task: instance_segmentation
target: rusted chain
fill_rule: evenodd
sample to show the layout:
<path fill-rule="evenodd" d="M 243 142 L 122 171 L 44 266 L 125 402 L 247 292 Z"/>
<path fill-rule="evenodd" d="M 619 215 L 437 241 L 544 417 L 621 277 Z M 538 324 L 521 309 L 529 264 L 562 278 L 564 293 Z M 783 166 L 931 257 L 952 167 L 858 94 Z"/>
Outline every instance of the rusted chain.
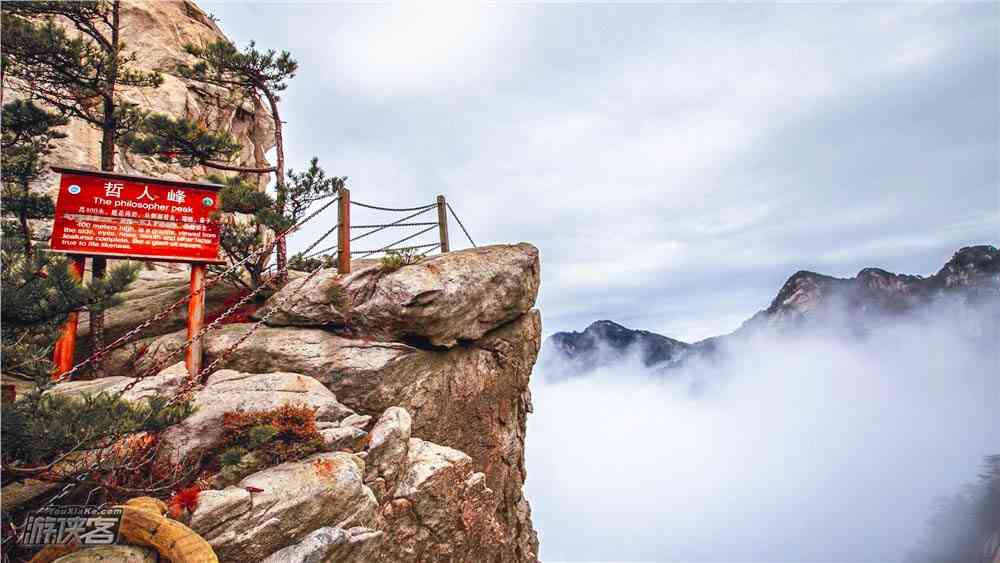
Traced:
<path fill-rule="evenodd" d="M 301 221 L 275 236 L 273 240 L 266 246 L 248 255 L 241 260 L 232 264 L 229 268 L 207 280 L 203 288 L 176 301 L 101 349 L 82 360 L 65 373 L 54 379 L 54 383 L 62 382 L 72 377 L 78 370 L 87 365 L 102 358 L 107 353 L 130 340 L 154 323 L 162 320 L 174 310 L 181 305 L 188 302 L 191 298 L 205 292 L 227 276 L 249 261 L 273 250 L 279 239 L 286 237 L 338 201 L 339 196 L 334 198 Z"/>
<path fill-rule="evenodd" d="M 436 203 L 429 204 L 425 206 L 406 208 L 392 208 L 372 205 L 352 200 L 351 204 L 366 208 L 377 210 L 395 212 L 403 212 L 421 210 L 436 207 Z"/>
<path fill-rule="evenodd" d="M 354 229 L 377 228 L 400 227 L 420 226 L 437 225 L 437 222 L 414 222 L 412 223 L 396 223 L 382 224 L 360 225 L 353 225 L 349 228 Z"/>
<path fill-rule="evenodd" d="M 477 248 L 477 246 L 471 237 L 456 213 L 450 204 L 446 202 L 448 209 L 459 225 L 465 235 L 474 248 Z"/>
<path fill-rule="evenodd" d="M 358 254 L 364 257 L 381 252 L 392 249 L 398 244 L 402 243 L 435 229 L 437 224 L 435 222 L 434 226 L 425 229 L 378 249 L 369 251 L 355 251 L 350 253 L 353 255 Z"/>
<path fill-rule="evenodd" d="M 270 318 L 272 314 L 276 311 L 293 297 L 302 297 L 299 292 L 289 291 L 283 298 L 272 306 L 269 306 L 267 312 L 239 339 L 210 364 L 202 369 L 193 379 L 195 381 L 202 381 L 208 374 L 212 373 L 218 364 L 225 360 L 257 330 Z M 299 283 L 304 285 L 324 269 L 321 267 L 317 267 Z"/>
<path fill-rule="evenodd" d="M 440 243 L 430 243 L 428 244 L 418 245 L 398 247 L 386 248 L 369 251 L 356 251 L 351 254 L 362 254 L 366 255 L 373 254 L 380 252 L 412 250 L 424 248 L 431 248 L 440 246 Z"/>
<path fill-rule="evenodd" d="M 361 234 L 350 239 L 352 242 L 376 233 L 386 228 L 400 224 L 410 219 L 427 212 L 436 207 L 436 203 L 435 206 L 425 208 L 417 212 L 391 223 L 379 226 L 374 230 Z M 438 223 L 428 223 L 435 225 Z"/>

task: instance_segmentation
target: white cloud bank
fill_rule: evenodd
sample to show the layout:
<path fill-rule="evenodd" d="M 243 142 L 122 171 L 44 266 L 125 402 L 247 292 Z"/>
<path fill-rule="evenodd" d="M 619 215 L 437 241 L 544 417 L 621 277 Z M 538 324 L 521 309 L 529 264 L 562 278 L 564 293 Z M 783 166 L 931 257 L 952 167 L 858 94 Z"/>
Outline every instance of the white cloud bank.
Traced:
<path fill-rule="evenodd" d="M 984 455 L 1000 452 L 1000 360 L 996 346 L 1000 329 L 1000 313 L 949 308 L 903 322 L 863 339 L 832 336 L 759 337 L 733 343 L 722 362 L 692 366 L 663 379 L 652 376 L 635 363 L 562 383 L 546 384 L 537 369 L 533 377 L 534 413 L 529 419 L 527 446 L 527 493 L 540 536 L 543 561 L 837 561 L 841 562 L 898 561 L 918 540 L 934 496 L 954 493 L 961 483 L 972 481 Z"/>

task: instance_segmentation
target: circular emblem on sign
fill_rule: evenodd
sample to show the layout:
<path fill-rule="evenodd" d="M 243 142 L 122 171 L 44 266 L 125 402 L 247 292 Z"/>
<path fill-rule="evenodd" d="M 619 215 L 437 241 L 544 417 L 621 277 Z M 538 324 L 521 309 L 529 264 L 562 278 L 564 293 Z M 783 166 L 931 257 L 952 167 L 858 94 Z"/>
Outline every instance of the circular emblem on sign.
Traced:
<path fill-rule="evenodd" d="M 213 205 L 214 201 L 211 197 L 204 197 L 202 201 L 202 202 L 204 206 L 208 207 Z"/>
<path fill-rule="evenodd" d="M 80 186 L 75 184 L 68 186 L 68 192 L 73 195 L 78 195 L 82 190 Z"/>

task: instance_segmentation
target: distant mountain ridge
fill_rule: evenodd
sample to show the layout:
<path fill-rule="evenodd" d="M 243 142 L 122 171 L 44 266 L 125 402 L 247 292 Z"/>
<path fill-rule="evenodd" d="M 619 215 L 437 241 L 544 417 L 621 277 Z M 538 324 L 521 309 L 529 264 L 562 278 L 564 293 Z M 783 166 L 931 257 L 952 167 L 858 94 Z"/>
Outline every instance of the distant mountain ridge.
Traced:
<path fill-rule="evenodd" d="M 721 340 L 752 330 L 794 330 L 815 324 L 835 322 L 853 329 L 864 329 L 881 320 L 913 310 L 939 298 L 958 299 L 974 305 L 987 300 L 1000 300 L 1000 249 L 990 244 L 960 248 L 938 272 L 930 276 L 899 274 L 873 267 L 862 269 L 854 278 L 839 278 L 808 271 L 799 271 L 788 278 L 768 307 L 754 315 L 732 334 L 710 338 L 694 343 L 687 343 L 645 330 L 632 330 L 610 320 L 595 321 L 582 332 L 557 332 L 545 340 L 542 351 L 543 362 L 553 365 L 555 359 L 564 362 L 574 371 L 585 371 L 617 362 L 633 355 L 647 367 L 669 367 L 694 354 L 711 352 Z"/>

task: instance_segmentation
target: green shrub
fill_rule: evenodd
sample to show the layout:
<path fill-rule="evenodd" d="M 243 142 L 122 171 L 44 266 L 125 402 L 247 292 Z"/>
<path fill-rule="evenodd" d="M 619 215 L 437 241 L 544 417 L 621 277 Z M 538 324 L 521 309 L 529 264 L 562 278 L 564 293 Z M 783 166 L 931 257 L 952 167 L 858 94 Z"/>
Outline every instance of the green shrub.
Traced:
<path fill-rule="evenodd" d="M 194 410 L 190 400 L 167 405 L 167 398 L 157 397 L 132 403 L 107 392 L 76 397 L 36 390 L 4 406 L 2 421 L 3 464 L 15 462 L 34 465 L 47 463 L 72 450 L 85 450 L 107 446 L 130 434 L 140 432 L 157 432 L 188 417 Z"/>
<path fill-rule="evenodd" d="M 240 446 L 234 446 L 226 449 L 220 456 L 220 462 L 223 467 L 230 466 L 234 466 L 240 464 L 244 456 L 248 453 L 247 449 Z"/>
<path fill-rule="evenodd" d="M 342 286 L 337 281 L 333 281 L 325 290 L 327 301 L 334 306 L 337 310 L 342 312 L 346 309 L 347 297 L 346 292 Z"/>
<path fill-rule="evenodd" d="M 248 430 L 246 439 L 247 447 L 252 450 L 257 449 L 265 444 L 278 435 L 278 429 L 269 423 L 252 427 Z"/>
<path fill-rule="evenodd" d="M 416 253 L 416 249 L 404 249 L 402 250 L 388 250 L 381 260 L 383 268 L 391 272 L 395 271 L 404 266 L 418 263 L 424 258 Z"/>

